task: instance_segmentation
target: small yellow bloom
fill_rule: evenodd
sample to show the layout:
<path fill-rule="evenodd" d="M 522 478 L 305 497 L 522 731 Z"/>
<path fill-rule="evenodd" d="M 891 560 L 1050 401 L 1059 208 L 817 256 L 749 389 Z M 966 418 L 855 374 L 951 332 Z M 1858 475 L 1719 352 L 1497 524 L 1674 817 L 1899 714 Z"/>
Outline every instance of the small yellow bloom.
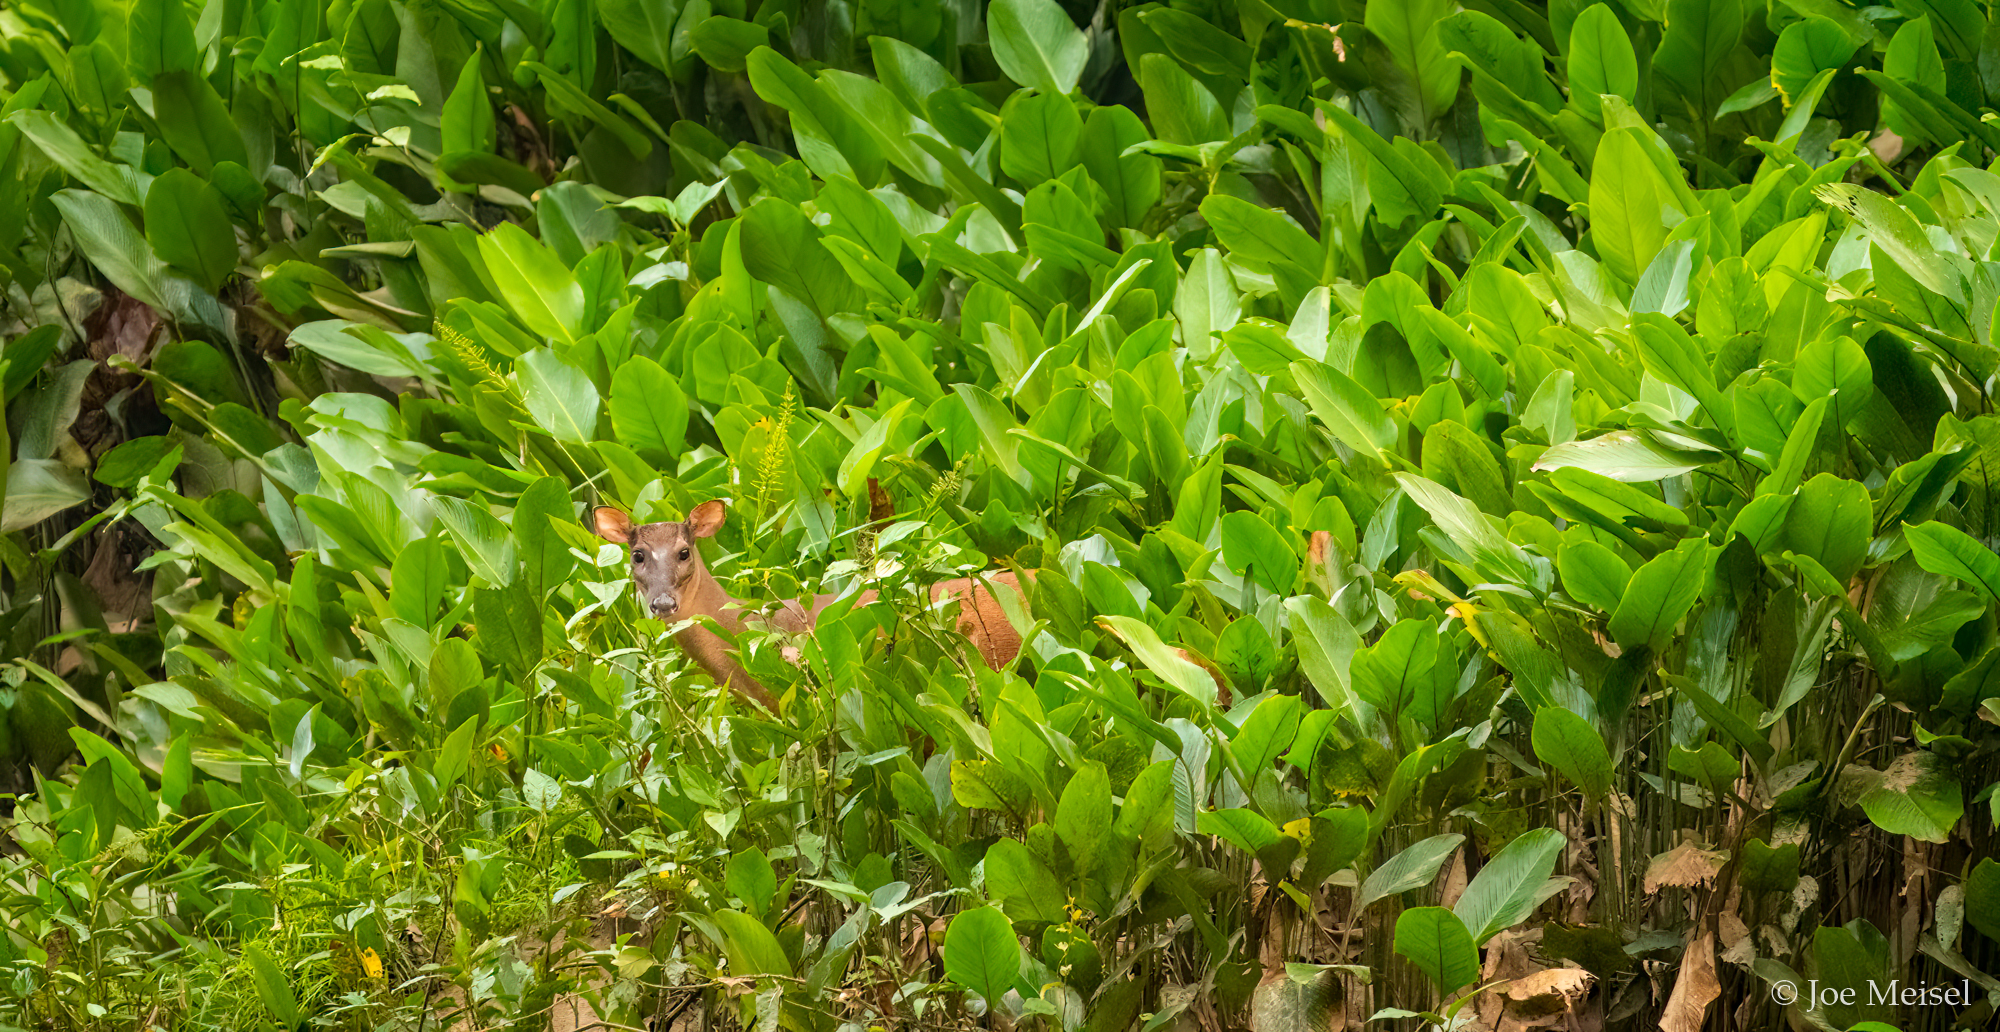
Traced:
<path fill-rule="evenodd" d="M 381 959 L 376 951 L 371 948 L 365 948 L 360 951 L 361 965 L 365 976 L 369 978 L 383 978 L 384 968 Z"/>

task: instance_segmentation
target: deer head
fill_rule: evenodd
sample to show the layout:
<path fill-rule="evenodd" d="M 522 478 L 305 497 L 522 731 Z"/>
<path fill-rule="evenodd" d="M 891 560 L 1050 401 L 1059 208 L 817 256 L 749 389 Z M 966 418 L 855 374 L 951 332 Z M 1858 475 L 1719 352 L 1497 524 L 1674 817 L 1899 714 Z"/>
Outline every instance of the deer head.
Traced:
<path fill-rule="evenodd" d="M 633 525 L 628 515 L 612 507 L 597 507 L 593 513 L 594 530 L 604 540 L 630 546 L 633 576 L 643 603 L 654 617 L 669 623 L 696 614 L 697 596 L 712 579 L 695 541 L 715 534 L 725 521 L 726 507 L 719 499 L 699 503 L 684 521 Z"/>

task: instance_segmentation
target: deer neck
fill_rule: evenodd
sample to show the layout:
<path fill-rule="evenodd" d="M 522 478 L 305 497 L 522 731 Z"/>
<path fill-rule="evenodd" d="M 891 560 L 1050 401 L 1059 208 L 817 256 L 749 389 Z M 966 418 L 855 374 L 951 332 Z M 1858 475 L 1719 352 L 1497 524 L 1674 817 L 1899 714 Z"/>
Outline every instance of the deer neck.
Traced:
<path fill-rule="evenodd" d="M 714 681 L 776 713 L 778 709 L 777 700 L 760 684 L 750 677 L 730 653 L 732 646 L 722 637 L 701 624 L 696 624 L 676 634 L 676 641 Z M 688 610 L 691 614 L 710 617 L 732 637 L 741 633 L 745 625 L 741 604 L 726 592 L 708 571 L 702 570 L 689 599 Z"/>

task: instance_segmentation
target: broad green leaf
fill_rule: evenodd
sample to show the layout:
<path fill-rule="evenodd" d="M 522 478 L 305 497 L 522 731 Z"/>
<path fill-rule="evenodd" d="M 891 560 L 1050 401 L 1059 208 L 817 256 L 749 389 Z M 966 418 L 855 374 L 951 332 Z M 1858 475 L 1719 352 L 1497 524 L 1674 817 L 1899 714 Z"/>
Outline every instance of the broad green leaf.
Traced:
<path fill-rule="evenodd" d="M 791 962 L 778 940 L 765 925 L 749 914 L 733 910 L 723 910 L 712 914 L 709 918 L 723 935 L 730 971 L 737 976 L 771 975 L 789 979 L 793 972 Z"/>
<path fill-rule="evenodd" d="M 821 319 L 859 307 L 854 281 L 820 242 L 820 232 L 796 205 L 769 196 L 750 206 L 740 220 L 743 263 L 751 275 L 778 288 L 809 307 Z"/>
<path fill-rule="evenodd" d="M 1644 432 L 1617 430 L 1594 438 L 1557 445 L 1544 451 L 1533 467 L 1537 471 L 1550 471 L 1567 467 L 1581 468 L 1626 483 L 1652 482 L 1687 473 L 1722 457 L 1720 453 L 1670 448 Z"/>
<path fill-rule="evenodd" d="M 1454 6 L 1445 0 L 1408 0 L 1396 3 L 1369 4 L 1364 16 L 1367 29 L 1384 44 L 1396 65 L 1410 80 L 1395 97 L 1406 118 L 1421 132 L 1451 104 L 1459 89 L 1460 65 L 1439 40 L 1439 26 Z"/>
<path fill-rule="evenodd" d="M 1961 530 L 1939 522 L 1934 521 L 1905 527 L 1905 534 L 1918 564 L 1928 571 L 1959 580 L 1992 598 L 2000 598 L 2000 557 Z"/>
<path fill-rule="evenodd" d="M 1475 981 L 1479 974 L 1478 950 L 1464 923 L 1450 911 L 1440 907 L 1419 907 L 1404 911 L 1398 918 L 1395 930 L 1395 952 L 1407 958 L 1424 972 L 1438 988 L 1441 995 L 1447 997 L 1458 989 Z"/>
<path fill-rule="evenodd" d="M 49 112 L 37 110 L 17 111 L 7 118 L 7 123 L 17 128 L 65 172 L 98 193 L 124 204 L 142 206 L 151 178 L 130 166 L 108 162 L 97 156 L 73 130 Z M 77 191 L 63 191 L 73 195 Z"/>
<path fill-rule="evenodd" d="M 1418 888 L 1432 882 L 1443 863 L 1465 840 L 1464 835 L 1443 834 L 1425 839 L 1413 844 L 1379 866 L 1365 879 L 1356 894 L 1354 910 L 1359 913 L 1378 900 Z"/>
<path fill-rule="evenodd" d="M 988 893 L 1008 911 L 1011 919 L 1032 923 L 1059 923 L 1065 920 L 1068 894 L 1063 881 L 1023 844 L 1011 839 L 1001 839 L 988 849 L 984 863 Z"/>
<path fill-rule="evenodd" d="M 994 0 L 987 8 L 987 34 L 993 57 L 1002 72 L 1015 82 L 1048 94 L 1066 95 L 1076 88 L 1090 52 L 1083 32 L 1076 27 L 1062 7 L 1052 0 Z"/>
<path fill-rule="evenodd" d="M 677 380 L 649 358 L 637 356 L 620 366 L 613 378 L 609 400 L 609 411 L 613 429 L 620 442 L 656 462 L 668 461 L 683 449 L 689 416 L 688 402 Z"/>
<path fill-rule="evenodd" d="M 147 240 L 156 256 L 187 274 L 209 291 L 215 293 L 237 265 L 237 240 L 218 191 L 186 169 L 171 169 L 154 179 L 145 202 Z"/>
<path fill-rule="evenodd" d="M 19 459 L 7 470 L 4 503 L 4 509 L 0 509 L 0 533 L 11 533 L 32 527 L 46 519 L 90 500 L 92 492 L 82 472 L 59 461 L 48 459 Z"/>
<path fill-rule="evenodd" d="M 1852 56 L 1858 44 L 1842 27 L 1826 18 L 1808 17 L 1789 25 L 1780 33 L 1771 56 L 1772 80 L 1788 107 L 1797 103 L 1800 94 L 1811 80 L 1822 71 L 1841 68 Z"/>
<path fill-rule="evenodd" d="M 1010 99 L 1002 114 L 1000 129 L 1000 164 L 1003 171 L 1026 187 L 1033 187 L 1059 176 L 1073 166 L 1084 124 L 1073 103 L 1066 95 L 1047 93 L 1019 93 Z M 1073 230 L 1088 232 L 1087 227 L 1069 226 Z"/>
<path fill-rule="evenodd" d="M 1845 585 L 1858 571 L 1865 559 L 1874 524 L 1871 500 L 1866 486 L 1856 481 L 1842 479 L 1826 472 L 1813 478 L 1800 489 L 1784 520 L 1783 547 L 1814 559 L 1837 581 Z"/>
<path fill-rule="evenodd" d="M 250 971 L 251 979 L 257 995 L 272 1018 L 282 1027 L 293 1027 L 302 1017 L 290 980 L 274 959 L 258 945 L 244 945 L 242 956 Z"/>
<path fill-rule="evenodd" d="M 1630 37 L 1614 11 L 1606 4 L 1596 3 L 1580 12 L 1571 26 L 1568 54 L 1568 71 L 1572 101 L 1588 116 L 1600 120 L 1601 95 L 1614 94 L 1630 102 L 1635 98 L 1639 82 L 1638 64 Z"/>
<path fill-rule="evenodd" d="M 1389 716 L 1411 715 L 1427 723 L 1435 723 L 1439 649 L 1438 635 L 1435 627 L 1425 620 L 1409 619 L 1396 622 L 1375 644 L 1356 652 L 1351 670 L 1353 689 L 1362 699 Z"/>
<path fill-rule="evenodd" d="M 1271 591 L 1281 594 L 1291 588 L 1297 578 L 1300 561 L 1295 548 L 1268 522 L 1249 510 L 1226 513 L 1222 518 L 1222 549 L 1224 559 L 1232 572 L 1253 577 Z"/>
<path fill-rule="evenodd" d="M 1104 615 L 1097 619 L 1118 635 L 1148 669 L 1169 686 L 1207 706 L 1215 704 L 1216 684 L 1213 676 L 1203 667 L 1184 657 L 1182 651 L 1166 645 L 1148 624 L 1128 616 Z"/>
<path fill-rule="evenodd" d="M 976 992 L 993 1006 L 1019 978 L 1022 964 L 1022 951 L 1010 921 L 998 909 L 988 906 L 963 911 L 952 919 L 948 927 L 942 952 L 946 977 Z"/>
<path fill-rule="evenodd" d="M 1592 232 L 1605 268 L 1624 283 L 1633 285 L 1663 247 L 1673 227 L 1688 216 L 1677 193 L 1646 152 L 1646 128 L 1616 128 L 1604 134 L 1595 153 L 1590 192 Z"/>
<path fill-rule="evenodd" d="M 1106 854 L 1113 825 L 1111 786 L 1103 763 L 1086 762 L 1072 775 L 1061 796 L 1054 820 L 1056 834 L 1067 850 L 1079 873 L 1087 875 L 1095 871 Z"/>
<path fill-rule="evenodd" d="M 243 139 L 220 95 L 207 79 L 190 70 L 160 73 L 152 79 L 154 115 L 162 136 L 174 152 L 197 171 L 206 175 L 221 161 L 247 166 L 249 160 Z"/>
<path fill-rule="evenodd" d="M 442 110 L 440 125 L 444 152 L 485 152 L 493 149 L 496 130 L 491 98 L 488 94 L 481 71 L 482 53 L 476 52 L 468 56 Z"/>
<path fill-rule="evenodd" d="M 538 425 L 560 441 L 576 444 L 586 444 L 596 439 L 600 399 L 597 389 L 585 373 L 565 363 L 547 348 L 537 348 L 516 359 L 515 368 L 523 403 Z"/>
<path fill-rule="evenodd" d="M 1651 62 L 1654 79 L 1666 97 L 1679 102 L 1696 118 L 1704 118 L 1707 112 L 1713 111 L 1737 84 L 1724 81 L 1718 73 L 1741 37 L 1746 21 L 1743 0 L 1667 0 L 1662 38 Z"/>
<path fill-rule="evenodd" d="M 762 849 L 754 846 L 732 854 L 726 868 L 725 883 L 728 891 L 742 901 L 752 914 L 762 917 L 769 911 L 778 891 L 778 882 L 774 868 Z"/>
<path fill-rule="evenodd" d="M 2000 863 L 1991 858 L 1982 858 L 1964 881 L 1965 920 L 1991 940 L 2000 941 Z"/>
<path fill-rule="evenodd" d="M 479 252 L 507 304 L 529 329 L 541 336 L 567 342 L 588 331 L 583 323 L 587 304 L 583 292 L 574 276 L 551 251 L 513 223 L 504 223 L 479 238 Z"/>
<path fill-rule="evenodd" d="M 1917 751 L 1904 754 L 1882 771 L 1867 771 L 1858 778 L 1864 787 L 1857 802 L 1875 825 L 1892 835 L 1906 835 L 1925 842 L 1942 843 L 1948 840 L 1964 812 L 1963 794 L 1955 772 L 1943 759 L 1931 752 Z"/>
<path fill-rule="evenodd" d="M 1609 791 L 1613 770 L 1608 750 L 1596 729 L 1586 719 L 1558 706 L 1549 706 L 1536 711 L 1531 736 L 1536 756 L 1554 767 L 1592 799 L 1601 798 Z"/>
<path fill-rule="evenodd" d="M 1660 644 L 1694 605 L 1708 579 L 1714 560 L 1714 552 L 1705 539 L 1695 538 L 1681 542 L 1675 549 L 1653 558 L 1635 572 L 1624 596 L 1609 622 L 1610 634 L 1622 645 L 1629 647 Z"/>
<path fill-rule="evenodd" d="M 1553 828 L 1538 828 L 1519 836 L 1490 859 L 1466 887 L 1453 910 L 1468 929 L 1475 945 L 1483 945 L 1491 936 L 1526 919 L 1543 897 L 1543 890 L 1568 839 Z"/>
<path fill-rule="evenodd" d="M 1397 428 L 1374 395 L 1350 376 L 1325 363 L 1295 362 L 1289 367 L 1293 378 L 1314 413 L 1341 442 L 1356 451 L 1386 461 L 1388 451 L 1397 441 Z"/>
<path fill-rule="evenodd" d="M 1632 570 L 1618 554 L 1602 544 L 1589 540 L 1565 541 L 1559 550 L 1557 566 L 1566 592 L 1573 598 L 1607 612 L 1615 611 L 1625 594 L 1632 577 Z"/>

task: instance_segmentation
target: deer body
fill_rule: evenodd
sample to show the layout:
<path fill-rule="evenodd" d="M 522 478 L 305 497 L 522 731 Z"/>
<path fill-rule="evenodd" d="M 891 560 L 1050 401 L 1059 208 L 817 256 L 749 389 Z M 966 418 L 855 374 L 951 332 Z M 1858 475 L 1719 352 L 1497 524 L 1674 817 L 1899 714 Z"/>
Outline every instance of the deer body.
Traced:
<path fill-rule="evenodd" d="M 818 595 L 809 602 L 791 599 L 762 612 L 730 596 L 706 566 L 694 541 L 715 534 L 727 514 L 722 502 L 710 500 L 695 507 L 686 521 L 633 525 L 626 514 L 606 506 L 593 513 L 596 533 L 605 540 L 631 547 L 634 581 L 650 614 L 669 624 L 695 616 L 707 616 L 733 637 L 754 622 L 788 633 L 810 633 L 823 611 L 840 596 Z M 957 629 L 971 640 L 988 666 L 998 670 L 1012 663 L 1021 649 L 1021 639 L 988 588 L 977 579 L 963 578 L 933 585 L 930 600 L 958 599 Z M 676 634 L 675 640 L 715 682 L 774 713 L 779 709 L 776 697 L 743 670 L 726 640 L 699 623 Z M 1012 573 L 997 573 L 986 579 L 1019 590 L 1018 580 Z M 856 604 L 870 603 L 878 594 L 866 590 Z"/>

